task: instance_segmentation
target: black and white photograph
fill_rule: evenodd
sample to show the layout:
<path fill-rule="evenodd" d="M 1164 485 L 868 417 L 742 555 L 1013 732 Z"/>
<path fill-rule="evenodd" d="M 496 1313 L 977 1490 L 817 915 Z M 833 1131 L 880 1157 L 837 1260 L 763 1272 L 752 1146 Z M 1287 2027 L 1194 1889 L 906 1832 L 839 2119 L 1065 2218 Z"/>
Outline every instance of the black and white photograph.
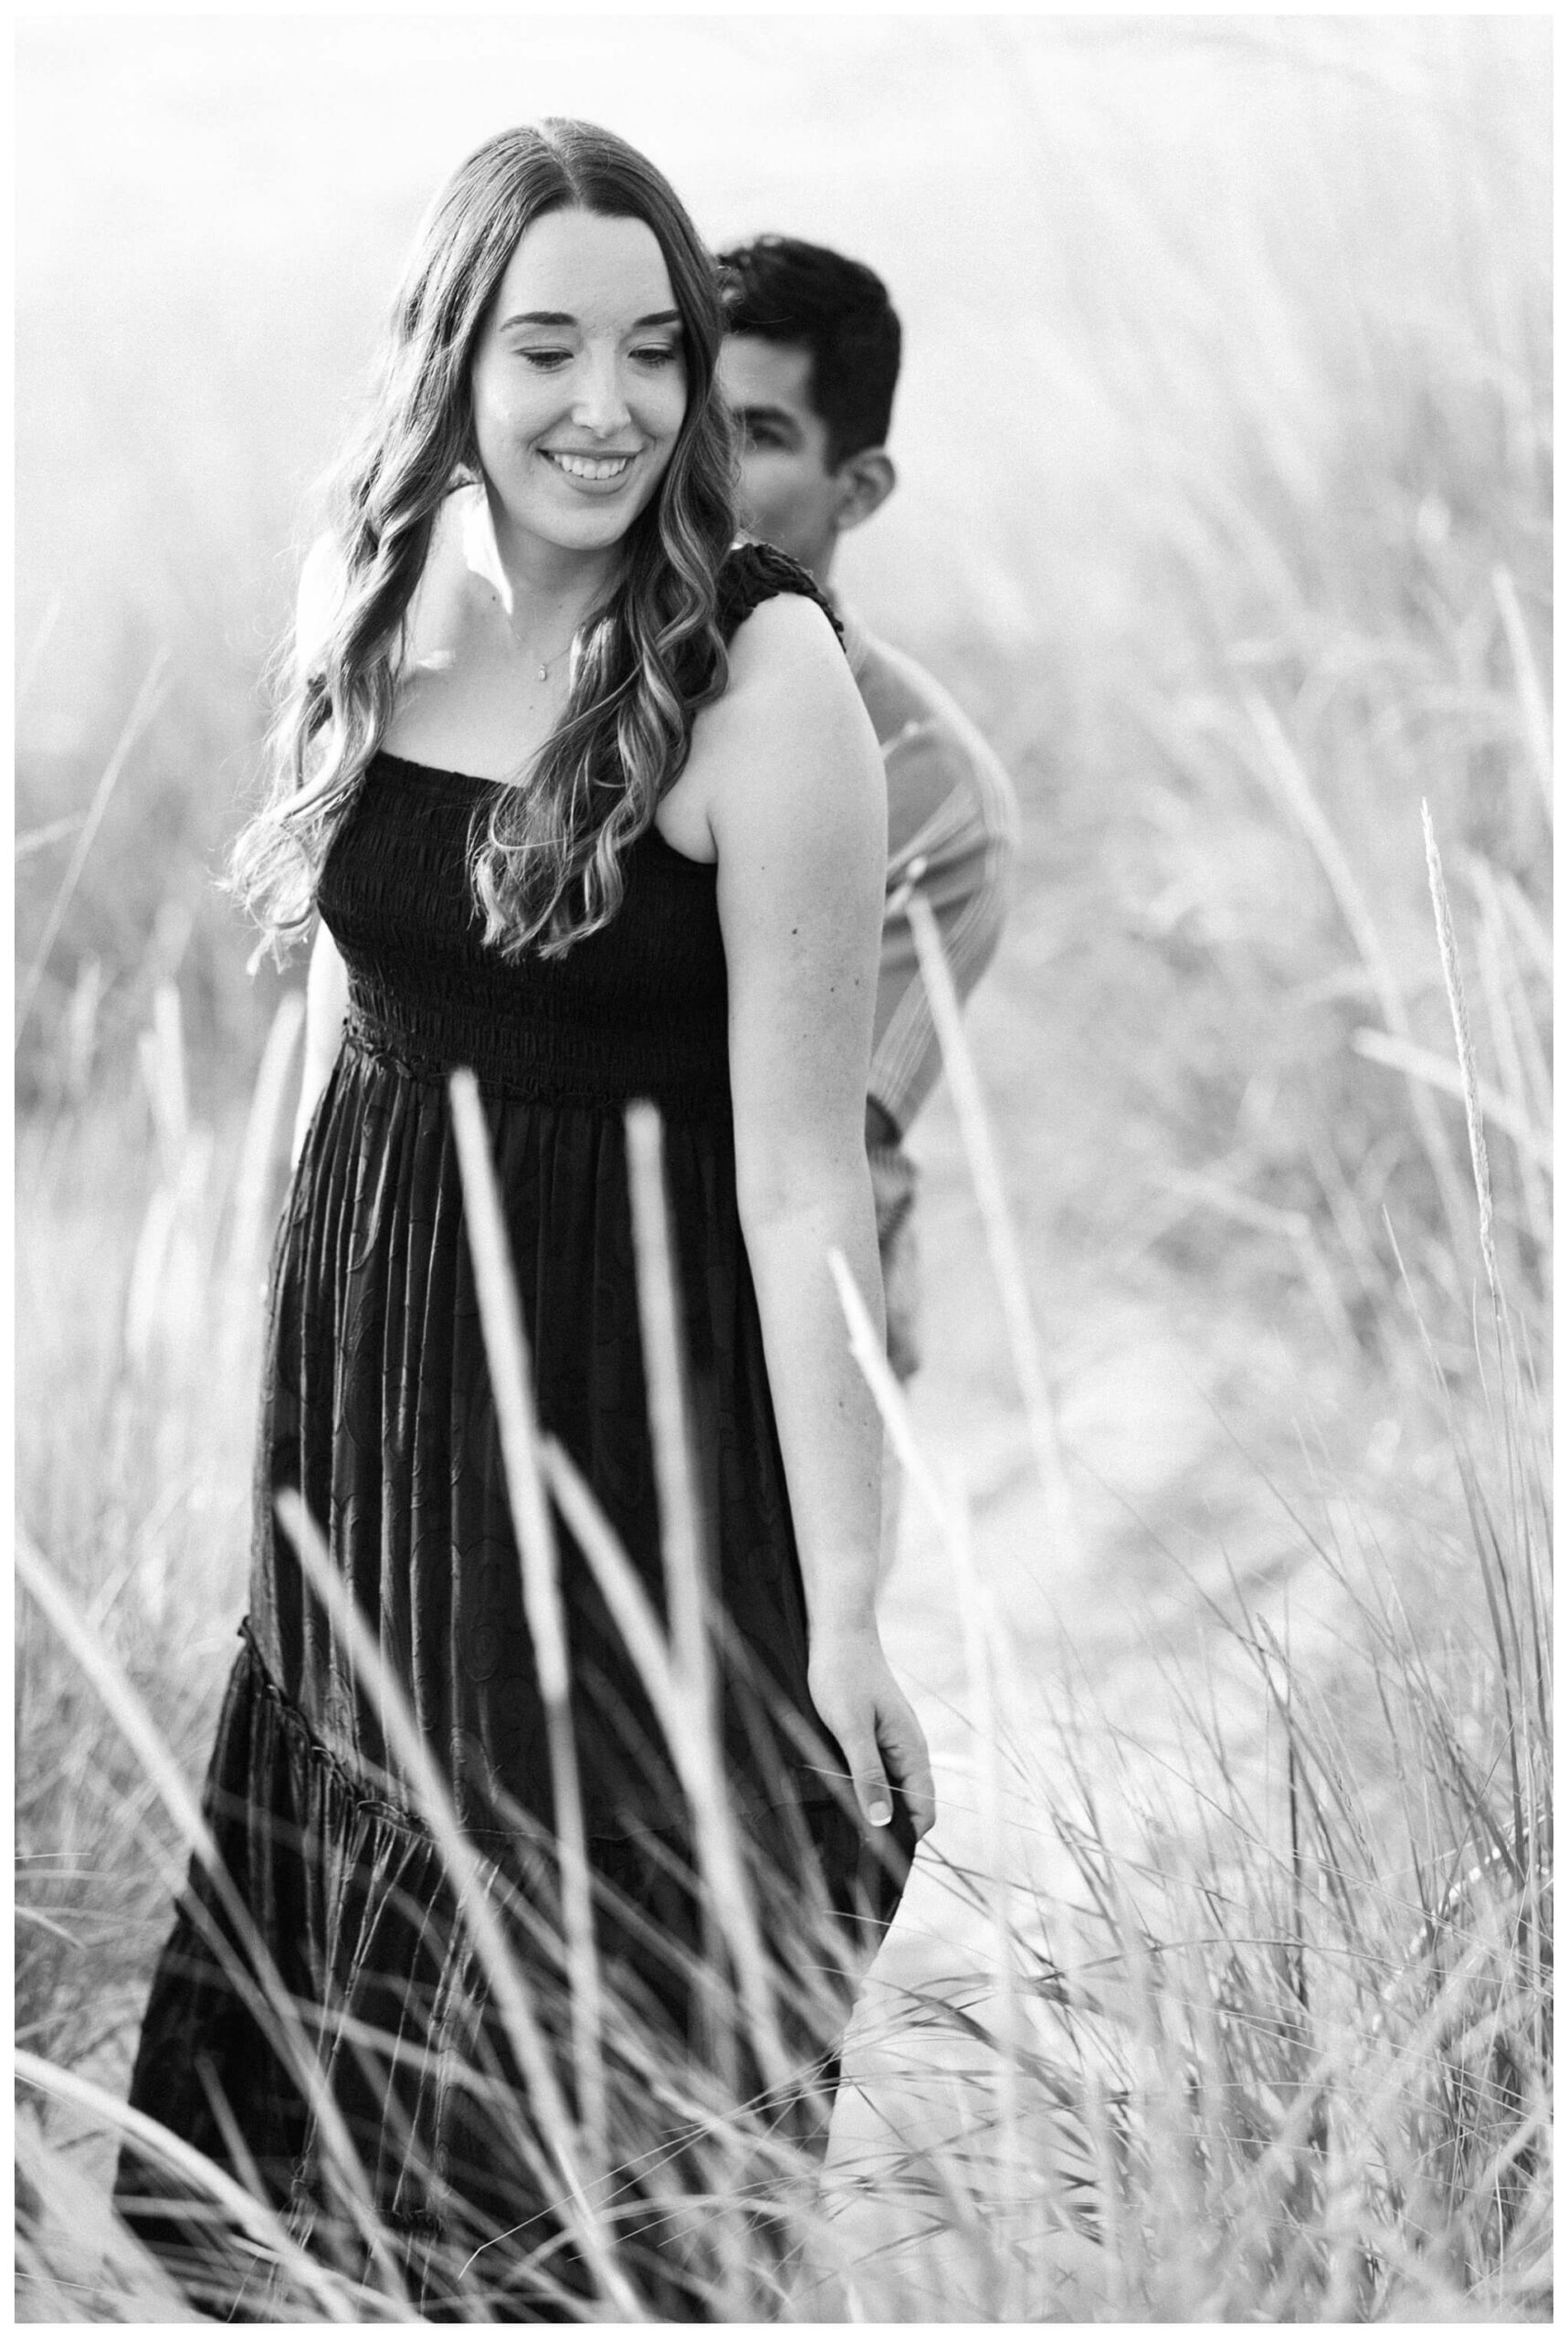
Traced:
<path fill-rule="evenodd" d="M 1535 14 L 231 13 L 15 16 L 15 2320 L 21 2323 L 1549 2323 L 1552 2304 L 1552 18 Z"/>

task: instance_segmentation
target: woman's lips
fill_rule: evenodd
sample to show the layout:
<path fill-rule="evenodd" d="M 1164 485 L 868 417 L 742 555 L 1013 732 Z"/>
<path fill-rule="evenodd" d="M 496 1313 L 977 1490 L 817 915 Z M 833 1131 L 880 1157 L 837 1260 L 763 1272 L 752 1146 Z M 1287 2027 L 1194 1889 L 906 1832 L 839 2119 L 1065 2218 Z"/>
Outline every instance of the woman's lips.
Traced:
<path fill-rule="evenodd" d="M 574 482 L 590 485 L 616 483 L 626 476 L 636 458 L 634 452 L 607 456 L 589 456 L 563 450 L 541 449 L 546 459 Z"/>

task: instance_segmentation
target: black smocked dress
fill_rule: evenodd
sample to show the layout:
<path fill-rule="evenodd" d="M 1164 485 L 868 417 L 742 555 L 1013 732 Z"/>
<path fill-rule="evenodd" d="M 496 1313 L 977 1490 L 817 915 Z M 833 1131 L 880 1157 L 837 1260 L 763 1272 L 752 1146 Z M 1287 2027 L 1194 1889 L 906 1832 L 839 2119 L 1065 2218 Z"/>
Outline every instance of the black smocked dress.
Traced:
<path fill-rule="evenodd" d="M 572 2287 L 570 2248 L 555 2240 L 535 2161 L 515 2143 L 531 2116 L 524 2089 L 467 2084 L 467 2067 L 506 2068 L 437 1853 L 377 1715 L 274 1516 L 278 1490 L 298 1488 L 405 1696 L 510 1918 L 545 2028 L 554 2036 L 551 1764 L 480 1326 L 447 1084 L 458 1065 L 478 1076 L 531 1356 L 540 1424 L 570 1455 L 661 1613 L 662 1567 L 632 1235 L 624 1112 L 635 1098 L 658 1106 L 710 1574 L 721 1616 L 722 1728 L 727 1774 L 772 1940 L 813 1896 L 843 1922 L 847 1976 L 898 1900 L 903 1857 L 868 1850 L 807 1694 L 805 1604 L 736 1195 L 723 955 L 713 869 L 680 856 L 650 827 L 627 853 L 625 900 L 611 923 L 557 959 L 509 964 L 483 945 L 467 873 L 472 828 L 490 784 L 379 753 L 323 868 L 319 905 L 349 974 L 347 1030 L 289 1189 L 273 1261 L 249 1609 L 207 1780 L 205 1810 L 234 1890 L 300 2015 L 385 2227 L 465 2252 L 505 2230 L 515 2259 Z M 690 2049 L 705 1944 L 687 1811 L 639 1679 L 581 1555 L 557 1519 L 576 1741 L 605 1976 L 650 2033 Z M 316 2110 L 249 1999 L 233 1922 L 195 1865 L 152 1988 L 130 2100 L 227 2166 L 249 2162 L 298 2233 L 329 2252 L 335 2220 Z M 730 554 L 720 578 L 724 632 L 776 591 L 815 589 L 780 556 L 750 545 Z M 127 2152 L 118 2190 L 131 2222 L 171 2254 L 193 2228 L 139 2202 L 171 2186 Z M 651 2100 L 645 2076 L 619 2098 L 627 2164 L 661 2140 L 628 2106 Z"/>

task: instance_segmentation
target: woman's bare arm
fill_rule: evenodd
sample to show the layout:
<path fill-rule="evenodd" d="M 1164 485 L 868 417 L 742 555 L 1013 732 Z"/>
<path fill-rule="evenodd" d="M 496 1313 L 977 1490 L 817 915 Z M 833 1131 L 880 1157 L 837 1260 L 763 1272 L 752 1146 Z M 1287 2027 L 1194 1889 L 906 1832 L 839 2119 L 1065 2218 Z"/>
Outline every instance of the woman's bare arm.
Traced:
<path fill-rule="evenodd" d="M 885 875 L 887 796 L 876 742 L 847 665 L 823 616 L 801 597 L 765 602 L 736 635 L 727 694 L 703 718 L 699 782 L 718 857 L 718 897 L 729 973 L 731 1061 L 740 1209 L 762 1320 L 771 1384 L 807 1601 L 812 1696 L 849 1761 L 862 1813 L 875 1825 L 889 1816 L 889 1778 L 904 1791 L 920 1833 L 931 1824 L 931 1774 L 920 1725 L 885 1661 L 874 1614 L 880 1520 L 881 1429 L 872 1399 L 852 1358 L 826 1253 L 841 1250 L 876 1320 L 881 1317 L 881 1283 L 863 1129 Z"/>

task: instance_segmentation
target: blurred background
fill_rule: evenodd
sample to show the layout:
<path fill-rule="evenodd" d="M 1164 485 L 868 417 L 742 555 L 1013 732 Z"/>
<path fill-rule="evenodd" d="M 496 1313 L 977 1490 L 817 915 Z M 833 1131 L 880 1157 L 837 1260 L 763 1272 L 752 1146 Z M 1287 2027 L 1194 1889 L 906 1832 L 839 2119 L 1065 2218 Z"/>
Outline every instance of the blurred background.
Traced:
<path fill-rule="evenodd" d="M 108 1031 L 163 911 L 193 924 L 179 948 L 191 1034 L 236 1075 L 268 1011 L 237 974 L 245 947 L 206 880 L 254 781 L 264 666 L 287 615 L 314 484 L 345 434 L 416 218 L 452 163 L 498 124 L 549 110 L 599 117 L 649 151 L 716 242 L 774 225 L 846 247 L 885 273 L 906 321 L 908 355 L 893 438 L 904 485 L 875 527 L 846 542 L 842 585 L 984 713 L 1043 809 L 1052 781 L 1093 761 L 1131 826 L 1151 758 L 1150 710 L 1170 728 L 1196 658 L 1220 649 L 1272 699 L 1337 626 L 1352 628 L 1339 696 L 1360 692 L 1390 596 L 1421 618 L 1500 558 L 1536 624 L 1544 571 L 1548 26 L 1545 18 L 346 17 L 87 17 L 22 26 L 18 98 L 18 823 L 32 833 L 84 807 L 155 653 L 167 657 L 159 712 L 143 730 L 49 962 L 24 1057 L 29 1086 L 42 1079 L 42 1041 L 88 954 L 101 959 Z M 25 867 L 19 939 L 26 963 L 69 841 Z M 1386 775 L 1352 795 L 1359 845 L 1398 831 Z M 1221 880 L 1233 915 L 1271 872 L 1254 866 Z"/>
<path fill-rule="evenodd" d="M 992 737 L 1020 786 L 1026 833 L 1011 926 L 967 1020 L 1016 1219 L 1074 1519 L 1050 1530 L 948 1093 L 922 1115 L 928 1360 L 915 1388 L 921 1432 L 970 1492 L 981 1574 L 1037 1683 L 1082 1677 L 1105 1713 L 1162 1743 L 1165 1661 L 1208 1663 L 1214 1598 L 1287 1599 L 1302 1658 L 1331 1680 L 1347 1662 L 1343 1614 L 1307 1587 L 1322 1550 L 1375 1552 L 1423 1634 L 1462 1638 L 1479 1597 L 1455 1457 L 1498 1419 L 1472 1329 L 1489 1276 L 1508 1297 L 1541 1394 L 1549 1235 L 1551 19 L 1538 16 L 199 16 L 24 19 L 18 33 L 16 417 L 20 1479 L 26 1529 L 88 1608 L 192 1773 L 200 1768 L 242 1598 L 258 1282 L 281 1176 L 298 968 L 247 974 L 250 941 L 213 880 L 258 779 L 268 664 L 288 616 L 318 481 L 351 425 L 405 250 L 434 186 L 488 132 L 547 111 L 600 119 L 662 165 L 714 244 L 772 227 L 837 245 L 884 273 L 907 329 L 893 501 L 844 546 L 837 581 L 873 627 L 927 662 Z M 159 1828 L 151 1796 L 43 1637 L 23 1636 L 24 1847 L 37 1922 L 24 1953 L 24 2031 L 44 2050 L 120 2069 L 167 1894 L 122 1823 Z M 933 1727 L 960 1847 L 972 1774 L 951 1580 L 934 1534 L 912 1509 L 889 1594 L 889 1635 Z M 1490 1179 L 1480 1210 L 1420 821 L 1425 799 L 1447 880 Z M 1262 1745 L 1257 1684 L 1215 1708 Z M 1485 1724 L 1484 1671 L 1463 1669 L 1454 1707 Z M 945 1921 L 911 1901 L 910 1970 Z"/>

